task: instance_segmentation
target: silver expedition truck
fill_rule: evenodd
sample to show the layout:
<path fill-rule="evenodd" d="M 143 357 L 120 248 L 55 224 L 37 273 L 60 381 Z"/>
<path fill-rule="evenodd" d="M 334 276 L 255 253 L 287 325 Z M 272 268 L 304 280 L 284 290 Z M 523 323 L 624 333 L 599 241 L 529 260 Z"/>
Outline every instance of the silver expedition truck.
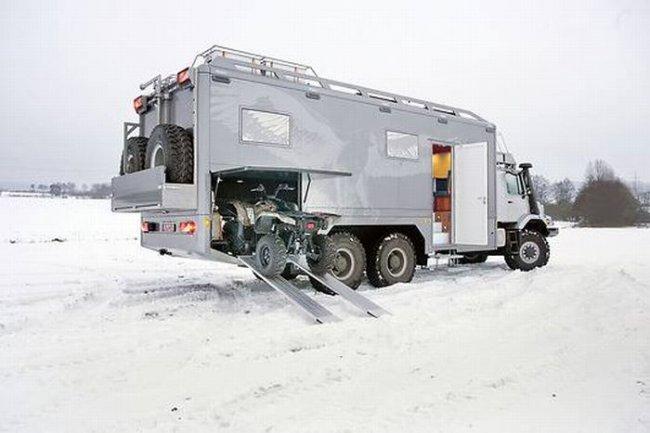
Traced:
<path fill-rule="evenodd" d="M 425 266 L 430 256 L 447 255 L 456 262 L 479 263 L 491 255 L 503 256 L 509 268 L 527 271 L 547 264 L 550 252 L 547 238 L 559 233 L 535 199 L 529 164 L 516 164 L 511 154 L 497 151 L 496 126 L 467 110 L 323 78 L 309 66 L 217 46 L 198 54 L 191 66 L 163 79 L 160 75 L 139 86 L 144 93 L 133 100 L 138 122 L 124 124 L 124 145 L 119 176 L 113 179 L 112 209 L 117 212 L 140 212 L 142 219 L 141 246 L 169 255 L 193 257 L 249 266 L 261 279 L 283 285 L 300 272 L 307 272 L 316 289 L 331 293 L 332 276 L 350 288 L 356 289 L 365 277 L 376 287 L 411 281 L 417 265 Z"/>

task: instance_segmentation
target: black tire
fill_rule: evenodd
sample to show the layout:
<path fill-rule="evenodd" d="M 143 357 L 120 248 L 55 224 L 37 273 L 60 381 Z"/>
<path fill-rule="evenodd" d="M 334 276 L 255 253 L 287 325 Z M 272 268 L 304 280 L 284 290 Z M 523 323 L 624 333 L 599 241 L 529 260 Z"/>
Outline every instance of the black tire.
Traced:
<path fill-rule="evenodd" d="M 517 269 L 526 272 L 538 267 L 542 267 L 546 265 L 550 257 L 550 247 L 545 237 L 539 232 L 527 230 L 523 230 L 520 234 L 519 239 L 519 249 L 517 254 L 505 256 L 506 262 L 511 269 Z"/>
<path fill-rule="evenodd" d="M 463 256 L 459 261 L 460 264 L 477 264 L 486 262 L 488 255 L 484 253 L 466 253 L 468 254 L 463 254 Z"/>
<path fill-rule="evenodd" d="M 318 256 L 317 258 L 307 257 L 307 262 L 311 271 L 317 274 L 324 274 L 331 271 L 334 264 L 334 260 L 336 256 L 336 250 L 332 241 L 329 236 L 323 235 L 314 235 L 311 241 L 315 251 L 314 251 Z"/>
<path fill-rule="evenodd" d="M 170 183 L 193 183 L 193 165 L 194 161 L 193 142 L 191 134 L 181 127 L 176 125 L 168 124 L 160 124 L 154 128 L 149 139 L 146 151 L 145 166 L 149 168 L 161 165 L 166 166 L 166 181 Z"/>
<path fill-rule="evenodd" d="M 284 269 L 281 274 L 281 276 L 287 280 L 292 280 L 296 278 L 300 273 L 300 269 L 295 265 L 291 263 L 287 263 Z"/>
<path fill-rule="evenodd" d="M 333 267 L 331 271 L 332 275 L 349 287 L 356 290 L 363 280 L 366 267 L 366 254 L 363 245 L 357 237 L 348 232 L 341 232 L 329 236 L 333 243 L 336 254 L 335 255 Z M 310 276 L 310 281 L 312 285 L 316 290 L 329 295 L 334 295 L 336 294 Z"/>
<path fill-rule="evenodd" d="M 336 253 L 332 274 L 338 279 L 352 289 L 357 289 L 363 280 L 366 267 L 366 253 L 362 243 L 357 237 L 348 232 L 341 232 L 332 235 L 331 237 Z"/>
<path fill-rule="evenodd" d="M 512 270 L 517 270 L 519 269 L 518 264 L 516 260 L 514 255 L 506 254 L 504 256 L 504 260 L 508 267 Z"/>
<path fill-rule="evenodd" d="M 383 287 L 398 283 L 410 282 L 414 275 L 416 262 L 415 249 L 410 238 L 402 233 L 392 233 L 379 241 L 372 250 L 368 260 L 366 273 L 371 284 L 376 287 Z"/>
<path fill-rule="evenodd" d="M 120 171 L 120 175 L 134 173 L 143 170 L 145 166 L 145 157 L 148 140 L 146 137 L 131 137 L 128 138 L 122 154 L 122 159 Z"/>
<path fill-rule="evenodd" d="M 257 269 L 264 275 L 268 277 L 275 277 L 281 274 L 285 268 L 287 259 L 287 251 L 283 241 L 280 237 L 274 234 L 268 234 L 261 237 L 257 243 L 255 256 Z"/>

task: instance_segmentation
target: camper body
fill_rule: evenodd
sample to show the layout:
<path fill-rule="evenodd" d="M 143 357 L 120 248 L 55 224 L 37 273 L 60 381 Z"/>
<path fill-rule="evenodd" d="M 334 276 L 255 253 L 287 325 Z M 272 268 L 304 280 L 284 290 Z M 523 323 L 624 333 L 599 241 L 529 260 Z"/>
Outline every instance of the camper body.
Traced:
<path fill-rule="evenodd" d="M 416 265 L 425 266 L 430 256 L 445 254 L 457 261 L 479 262 L 489 255 L 503 255 L 511 268 L 526 270 L 545 265 L 549 256 L 547 238 L 558 233 L 535 200 L 528 166 L 517 167 L 511 155 L 497 151 L 496 127 L 470 111 L 321 78 L 308 66 L 215 46 L 199 55 L 191 67 L 165 80 L 158 77 L 143 86 L 154 85 L 154 91 L 135 100 L 140 121 L 124 125 L 125 147 L 121 167 L 126 174 L 113 179 L 113 211 L 142 213 L 142 246 L 164 254 L 240 263 L 224 228 L 227 218 L 223 213 L 225 202 L 255 203 L 254 188 L 261 184 L 270 192 L 281 184 L 289 186 L 284 199 L 294 204 L 297 210 L 324 218 L 318 232 L 333 239 L 338 254 L 332 274 L 355 289 L 365 274 L 373 285 L 382 286 L 411 280 Z M 162 155 L 162 149 L 175 149 L 151 140 L 164 125 L 173 125 L 188 141 L 191 173 L 183 182 L 169 182 L 171 155 Z M 144 153 L 132 154 L 135 142 Z"/>

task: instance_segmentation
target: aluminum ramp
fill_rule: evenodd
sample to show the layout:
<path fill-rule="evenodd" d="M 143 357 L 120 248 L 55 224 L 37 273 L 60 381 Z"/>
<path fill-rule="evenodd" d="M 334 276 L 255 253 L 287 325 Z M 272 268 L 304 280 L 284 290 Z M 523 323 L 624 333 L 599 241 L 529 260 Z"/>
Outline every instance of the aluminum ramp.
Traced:
<path fill-rule="evenodd" d="M 305 294 L 281 276 L 270 278 L 258 272 L 255 266 L 255 259 L 251 256 L 239 256 L 238 258 L 243 264 L 249 268 L 260 278 L 273 288 L 279 292 L 284 296 L 292 303 L 298 307 L 307 315 L 318 323 L 330 323 L 339 321 L 340 319 L 323 306 Z"/>
<path fill-rule="evenodd" d="M 302 271 L 322 284 L 340 296 L 347 301 L 367 314 L 374 317 L 390 314 L 389 312 L 341 282 L 332 275 L 328 274 L 321 275 L 313 273 L 310 269 L 304 257 L 289 256 L 288 261 L 299 267 Z"/>

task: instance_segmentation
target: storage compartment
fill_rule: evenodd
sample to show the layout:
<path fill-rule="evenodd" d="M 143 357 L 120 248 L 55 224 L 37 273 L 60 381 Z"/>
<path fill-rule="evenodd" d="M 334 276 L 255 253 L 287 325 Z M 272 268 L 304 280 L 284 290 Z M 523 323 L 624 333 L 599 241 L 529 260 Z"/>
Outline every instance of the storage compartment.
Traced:
<path fill-rule="evenodd" d="M 173 184 L 165 182 L 165 166 L 156 167 L 117 177 L 112 178 L 112 210 L 116 212 L 128 212 L 153 211 L 157 210 L 164 211 L 188 211 L 197 209 L 197 192 L 195 184 Z"/>
<path fill-rule="evenodd" d="M 293 203 L 300 207 L 300 193 L 299 189 L 300 175 L 301 174 L 294 172 L 248 170 L 236 172 L 220 174 L 216 181 L 215 192 L 215 202 L 217 206 L 235 200 L 251 203 L 255 203 L 264 195 L 258 191 L 251 191 L 262 185 L 267 194 L 273 194 L 280 184 L 287 184 L 291 190 L 286 190 L 279 193 L 281 199 Z"/>
<path fill-rule="evenodd" d="M 214 186 L 215 207 L 212 217 L 212 232 L 211 247 L 219 251 L 230 254 L 245 255 L 252 253 L 254 247 L 256 216 L 259 212 L 279 212 L 290 210 L 299 211 L 301 207 L 300 181 L 301 177 L 300 173 L 293 172 L 254 170 L 241 169 L 215 175 Z"/>

